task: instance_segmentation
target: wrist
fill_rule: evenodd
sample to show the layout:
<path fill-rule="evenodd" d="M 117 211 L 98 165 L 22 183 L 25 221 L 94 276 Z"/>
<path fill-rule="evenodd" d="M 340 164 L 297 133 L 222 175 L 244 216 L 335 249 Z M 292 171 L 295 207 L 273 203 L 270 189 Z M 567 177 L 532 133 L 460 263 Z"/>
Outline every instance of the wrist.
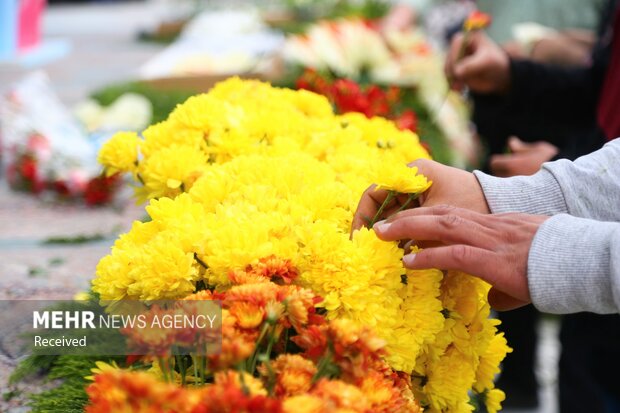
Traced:
<path fill-rule="evenodd" d="M 491 210 L 488 203 L 481 185 L 480 183 L 474 174 L 470 174 L 471 184 L 466 187 L 471 188 L 469 195 L 469 199 L 468 204 L 470 205 L 469 209 L 484 214 L 491 214 Z"/>

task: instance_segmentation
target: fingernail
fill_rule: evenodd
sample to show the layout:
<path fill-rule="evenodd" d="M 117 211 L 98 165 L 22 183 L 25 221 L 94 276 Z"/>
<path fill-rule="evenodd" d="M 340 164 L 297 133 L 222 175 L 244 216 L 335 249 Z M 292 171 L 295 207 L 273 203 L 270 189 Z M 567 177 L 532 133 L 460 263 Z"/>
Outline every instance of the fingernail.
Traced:
<path fill-rule="evenodd" d="M 403 249 L 406 252 L 410 251 L 411 247 L 413 244 L 413 240 L 411 240 L 404 244 Z"/>
<path fill-rule="evenodd" d="M 386 223 L 385 221 L 378 221 L 373 227 L 373 229 L 377 232 L 383 233 L 387 231 L 391 225 L 390 223 Z"/>
<path fill-rule="evenodd" d="M 412 254 L 408 254 L 403 257 L 403 262 L 406 267 L 411 267 L 413 264 L 415 260 L 416 256 L 416 254 L 410 253 Z"/>

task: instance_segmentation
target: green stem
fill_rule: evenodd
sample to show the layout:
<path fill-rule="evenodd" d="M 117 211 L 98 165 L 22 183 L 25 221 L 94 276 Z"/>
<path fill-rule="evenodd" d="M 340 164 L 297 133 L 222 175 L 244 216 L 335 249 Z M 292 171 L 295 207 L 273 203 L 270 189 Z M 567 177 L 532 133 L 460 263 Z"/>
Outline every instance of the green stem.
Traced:
<path fill-rule="evenodd" d="M 194 383 L 197 387 L 198 381 L 198 376 L 199 378 L 198 371 L 198 365 L 197 367 L 198 356 L 196 355 L 192 355 L 192 362 L 194 374 Z"/>
<path fill-rule="evenodd" d="M 246 396 L 250 394 L 250 390 L 245 381 L 244 370 L 242 364 L 243 363 L 240 363 L 237 368 L 241 385 L 242 390 L 243 392 Z"/>
<path fill-rule="evenodd" d="M 200 374 L 202 386 L 206 384 L 206 373 L 205 375 L 206 366 L 205 368 L 206 357 L 201 356 L 200 358 L 199 356 L 200 367 Z"/>
<path fill-rule="evenodd" d="M 164 381 L 167 382 L 171 382 L 171 380 L 169 378 L 167 362 L 166 362 L 164 357 L 158 357 L 159 364 L 160 366 L 160 370 L 161 370 L 164 377 Z"/>
<path fill-rule="evenodd" d="M 454 63 L 455 64 L 457 63 L 464 57 L 467 46 L 468 47 L 470 39 L 470 31 L 465 30 L 463 36 L 463 40 L 461 44 Z"/>
<path fill-rule="evenodd" d="M 177 355 L 175 356 L 177 364 L 179 367 L 179 371 L 181 375 L 181 383 L 182 387 L 186 387 L 186 376 L 187 372 L 185 363 L 184 359 L 182 355 Z"/>
<path fill-rule="evenodd" d="M 373 227 L 376 222 L 378 221 L 388 204 L 393 200 L 395 196 L 395 192 L 393 191 L 388 191 L 388 194 L 386 198 L 383 202 L 378 210 L 369 224 L 369 227 Z"/>
<path fill-rule="evenodd" d="M 269 396 L 273 396 L 274 394 L 274 390 L 276 382 L 275 372 L 274 372 L 269 359 L 268 357 L 264 362 L 265 367 L 267 370 L 268 375 L 267 384 L 267 388 Z"/>
<path fill-rule="evenodd" d="M 414 194 L 409 194 L 409 196 L 405 203 L 396 211 L 399 212 L 400 212 L 406 209 L 409 205 L 412 202 L 419 197 L 420 193 L 412 193 Z"/>
<path fill-rule="evenodd" d="M 284 352 L 285 354 L 288 353 L 288 345 L 289 339 L 290 329 L 286 328 L 288 329 L 285 329 L 285 333 L 284 348 Z"/>
<path fill-rule="evenodd" d="M 267 360 L 269 360 L 272 352 L 272 350 L 276 340 L 275 339 L 275 328 L 272 328 L 271 332 L 270 337 L 267 348 L 264 354 Z"/>
<path fill-rule="evenodd" d="M 194 258 L 196 262 L 206 269 L 208 269 L 208 268 L 207 264 L 198 257 L 197 253 L 194 253 Z"/>
<path fill-rule="evenodd" d="M 434 124 L 438 126 L 438 118 L 441 111 L 444 106 L 448 100 L 450 93 L 451 89 L 450 85 L 453 83 L 453 78 L 449 74 L 447 78 L 448 83 L 448 87 L 444 97 L 442 98 L 441 104 L 435 112 L 432 118 Z M 470 40 L 470 31 L 464 31 L 463 40 L 458 51 L 457 55 L 453 64 L 456 65 L 464 56 L 468 45 Z"/>
<path fill-rule="evenodd" d="M 324 375 L 324 371 L 325 367 L 330 361 L 331 356 L 331 352 L 328 348 L 328 350 L 325 355 L 321 358 L 317 364 L 317 370 L 315 374 L 312 379 L 313 384 L 314 383 L 320 379 Z"/>
<path fill-rule="evenodd" d="M 269 323 L 265 322 L 261 331 L 258 339 L 256 342 L 254 351 L 252 356 L 250 359 L 251 362 L 247 373 L 254 374 L 256 367 L 259 347 L 266 334 L 269 327 Z"/>

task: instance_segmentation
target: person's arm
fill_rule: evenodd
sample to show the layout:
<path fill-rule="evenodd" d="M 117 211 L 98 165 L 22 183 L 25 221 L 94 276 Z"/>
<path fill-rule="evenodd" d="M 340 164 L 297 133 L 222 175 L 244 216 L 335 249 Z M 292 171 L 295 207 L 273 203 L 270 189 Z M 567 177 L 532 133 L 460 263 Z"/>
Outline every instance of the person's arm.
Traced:
<path fill-rule="evenodd" d="M 540 172 L 528 177 L 520 176 L 509 178 L 496 178 L 478 171 L 474 172 L 481 186 L 490 209 L 492 213 L 513 212 L 550 215 L 565 213 L 578 217 L 588 218 L 604 221 L 620 221 L 620 139 L 609 143 L 599 150 L 574 161 L 562 160 L 544 164 Z"/>
<path fill-rule="evenodd" d="M 620 139 L 610 142 L 598 151 L 572 162 L 565 160 L 545 164 L 538 173 L 530 177 L 497 178 L 475 171 L 492 213 L 519 212 L 532 214 L 555 215 L 540 226 L 533 240 L 528 257 L 528 284 L 532 302 L 542 311 L 553 313 L 567 313 L 585 311 L 600 313 L 620 313 L 620 203 Z"/>
<path fill-rule="evenodd" d="M 529 290 L 532 302 L 541 311 L 551 313 L 564 314 L 584 311 L 605 314 L 620 312 L 620 223 L 597 221 L 561 214 L 550 218 L 541 225 L 535 235 L 529 252 L 527 273 Z"/>
<path fill-rule="evenodd" d="M 620 223 L 598 221 L 561 214 L 553 217 L 513 213 L 487 215 L 445 205 L 441 206 L 416 208 L 400 212 L 374 225 L 374 230 L 380 239 L 390 241 L 413 239 L 422 249 L 417 249 L 402 257 L 405 267 L 412 269 L 438 268 L 444 270 L 459 270 L 482 278 L 493 286 L 489 293 L 489 303 L 498 310 L 513 309 L 531 302 L 542 311 L 561 314 L 585 311 L 605 314 L 620 313 Z"/>
<path fill-rule="evenodd" d="M 446 60 L 446 74 L 455 88 L 465 86 L 469 87 L 475 102 L 493 101 L 494 110 L 508 113 L 526 110 L 534 122 L 557 122 L 578 125 L 592 124 L 595 120 L 595 114 L 598 98 L 609 60 L 610 49 L 608 44 L 597 47 L 589 66 L 577 68 L 569 68 L 543 64 L 525 60 L 511 59 L 501 48 L 482 33 L 473 33 L 469 38 L 467 46 L 463 46 L 464 35 L 457 35 L 451 44 Z M 563 146 L 560 138 L 558 142 L 550 141 L 557 146 Z"/>
<path fill-rule="evenodd" d="M 593 61 L 591 66 L 585 67 L 566 67 L 540 63 L 528 60 L 512 59 L 510 64 L 511 88 L 507 95 L 505 104 L 509 108 L 527 108 L 543 117 L 558 120 L 565 120 L 570 123 L 580 120 L 589 120 L 594 119 L 599 93 L 604 77 L 607 60 L 605 54 L 599 54 Z"/>
<path fill-rule="evenodd" d="M 546 164 L 540 172 L 531 177 L 495 178 L 478 172 L 474 175 L 427 160 L 416 161 L 416 166 L 434 182 L 431 188 L 418 199 L 420 207 L 398 212 L 398 205 L 393 205 L 374 228 L 380 238 L 386 240 L 415 240 L 419 245 L 429 247 L 403 258 L 406 267 L 413 269 L 435 268 L 461 270 L 480 277 L 493 285 L 488 301 L 497 309 L 515 308 L 531 301 L 539 308 L 548 312 L 565 313 L 584 311 L 603 313 L 620 312 L 620 211 L 620 140 L 616 140 L 598 151 L 572 162 L 564 160 Z M 353 220 L 353 230 L 362 226 L 364 216 L 373 216 L 388 194 L 371 187 L 364 193 Z M 457 205 L 467 209 L 451 207 L 445 204 Z"/>

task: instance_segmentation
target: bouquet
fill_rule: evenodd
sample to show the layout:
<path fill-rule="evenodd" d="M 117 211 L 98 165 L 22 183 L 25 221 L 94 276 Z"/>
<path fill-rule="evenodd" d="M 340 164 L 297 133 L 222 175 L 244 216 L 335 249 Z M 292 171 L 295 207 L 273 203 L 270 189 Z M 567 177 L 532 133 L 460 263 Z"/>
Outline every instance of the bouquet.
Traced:
<path fill-rule="evenodd" d="M 353 212 L 363 191 L 370 185 L 415 197 L 433 184 L 405 163 L 428 155 L 413 132 L 399 129 L 390 120 L 353 113 L 335 116 L 327 98 L 304 90 L 279 89 L 264 83 L 232 78 L 215 86 L 209 93 L 190 98 L 174 110 L 166 120 L 146 129 L 142 134 L 118 133 L 100 150 L 99 159 L 109 173 L 124 173 L 133 176 L 137 199 L 148 200 L 149 222 L 136 222 L 99 263 L 92 290 L 103 300 L 178 300 L 179 306 L 189 300 L 221 300 L 223 311 L 221 353 L 179 359 L 166 354 L 142 358 L 140 366 L 132 369 L 100 364 L 88 392 L 90 401 L 86 411 L 265 412 L 361 412 L 472 411 L 475 403 L 484 403 L 488 412 L 497 412 L 504 394 L 492 384 L 501 361 L 510 350 L 494 319 L 489 319 L 488 284 L 466 274 L 436 270 L 412 271 L 402 267 L 403 251 L 396 243 L 382 242 L 368 228 L 349 234 Z"/>
<path fill-rule="evenodd" d="M 2 138 L 0 150 L 8 183 L 14 189 L 36 194 L 52 195 L 55 199 L 79 201 L 89 205 L 102 205 L 111 202 L 118 191 L 121 183 L 118 176 L 105 176 L 101 174 L 101 168 L 96 165 L 96 143 L 88 139 L 80 124 L 61 103 L 53 92 L 48 78 L 40 72 L 28 76 L 14 87 L 0 103 L 0 118 L 2 126 Z"/>
<path fill-rule="evenodd" d="M 9 153 L 11 161 L 6 168 L 7 180 L 12 189 L 37 194 L 51 192 L 57 199 L 66 200 L 79 200 L 90 206 L 104 205 L 112 201 L 121 183 L 119 177 L 115 175 L 109 176 L 100 175 L 90 176 L 78 168 L 73 168 L 65 173 L 58 171 L 50 171 L 46 166 L 46 162 L 51 155 L 49 142 L 46 137 L 37 133 L 32 133 L 26 140 L 25 145 L 12 147 Z"/>

